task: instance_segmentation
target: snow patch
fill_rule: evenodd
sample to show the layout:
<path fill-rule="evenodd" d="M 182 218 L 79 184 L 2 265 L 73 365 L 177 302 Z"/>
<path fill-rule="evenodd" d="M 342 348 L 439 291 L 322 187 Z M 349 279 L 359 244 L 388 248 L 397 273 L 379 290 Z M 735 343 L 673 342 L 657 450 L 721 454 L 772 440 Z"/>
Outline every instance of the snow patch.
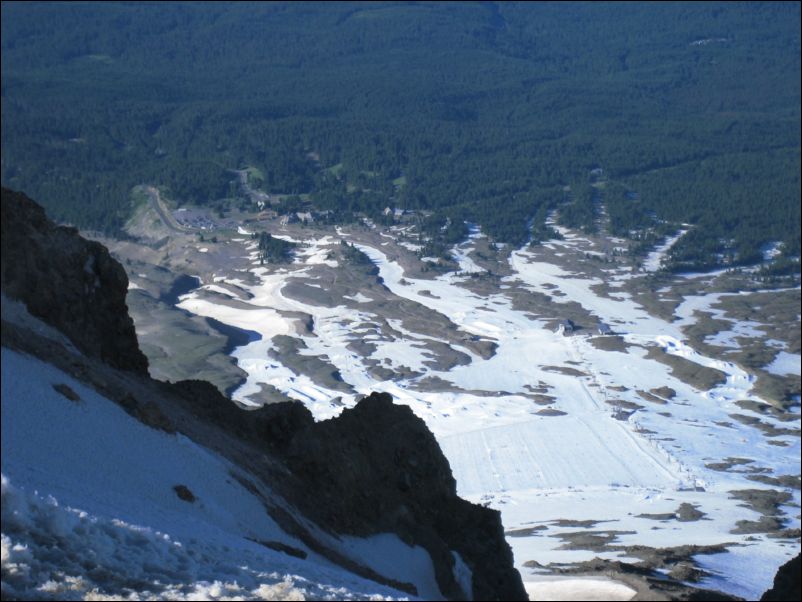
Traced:
<path fill-rule="evenodd" d="M 663 265 L 664 260 L 670 250 L 683 235 L 689 231 L 685 228 L 672 236 L 666 238 L 664 242 L 653 250 L 645 259 L 642 266 L 644 271 L 649 272 L 654 272 L 659 270 Z"/>
<path fill-rule="evenodd" d="M 534 581 L 528 581 L 524 583 L 530 601 L 559 601 L 564 600 L 589 601 L 624 601 L 631 600 L 637 592 L 624 584 L 609 579 L 590 577 L 585 578 L 581 577 L 561 578 L 544 578 Z"/>
<path fill-rule="evenodd" d="M 355 295 L 347 296 L 349 295 L 344 295 L 343 298 L 355 301 L 359 303 L 365 303 L 370 302 L 374 300 L 358 291 Z"/>
<path fill-rule="evenodd" d="M 799 376 L 802 371 L 802 356 L 784 351 L 780 351 L 772 362 L 766 366 L 766 370 L 771 373 L 779 375 L 795 375 Z"/>
<path fill-rule="evenodd" d="M 384 576 L 400 582 L 411 583 L 415 586 L 420 597 L 427 600 L 443 600 L 444 598 L 438 587 L 433 564 L 429 553 L 421 546 L 408 546 L 396 534 L 386 533 L 363 538 L 341 536 L 341 550 L 354 560 Z"/>

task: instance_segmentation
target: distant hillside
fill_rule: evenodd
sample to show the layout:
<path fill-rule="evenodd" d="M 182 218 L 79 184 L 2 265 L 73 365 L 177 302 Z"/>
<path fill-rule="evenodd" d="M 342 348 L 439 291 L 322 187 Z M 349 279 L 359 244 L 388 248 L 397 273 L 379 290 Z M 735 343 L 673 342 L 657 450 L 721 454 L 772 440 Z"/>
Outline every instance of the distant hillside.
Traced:
<path fill-rule="evenodd" d="M 545 209 L 560 208 L 564 222 L 592 230 L 603 203 L 619 235 L 651 229 L 656 219 L 701 226 L 677 244 L 678 265 L 699 268 L 726 262 L 741 264 L 755 261 L 764 242 L 783 241 L 786 256 L 800 253 L 800 7 L 798 3 L 359 3 L 108 3 L 6 3 L 2 4 L 2 182 L 38 197 L 58 219 L 112 232 L 128 216 L 130 187 L 143 182 L 166 186 L 180 202 L 244 202 L 229 169 L 253 166 L 255 183 L 269 193 L 309 193 L 314 203 L 345 221 L 358 211 L 377 216 L 386 205 L 433 209 L 440 215 L 477 222 L 498 241 L 521 243 L 544 229 Z"/>

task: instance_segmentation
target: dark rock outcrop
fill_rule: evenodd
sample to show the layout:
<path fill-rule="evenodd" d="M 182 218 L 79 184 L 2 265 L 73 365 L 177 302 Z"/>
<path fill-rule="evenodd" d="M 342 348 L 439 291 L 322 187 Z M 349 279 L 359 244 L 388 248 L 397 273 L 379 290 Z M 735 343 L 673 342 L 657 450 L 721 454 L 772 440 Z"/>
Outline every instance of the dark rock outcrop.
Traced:
<path fill-rule="evenodd" d="M 245 410 L 233 403 L 208 381 L 188 380 L 170 384 L 164 383 L 166 393 L 176 393 L 185 402 L 187 409 L 199 419 L 216 425 L 237 437 L 260 447 L 273 454 L 280 454 L 289 444 L 296 434 L 314 424 L 313 416 L 301 402 L 284 402 L 265 405 L 257 409 Z"/>
<path fill-rule="evenodd" d="M 761 598 L 761 601 L 778 601 L 799 600 L 802 596 L 801 581 L 802 577 L 801 572 L 801 556 L 798 554 L 797 556 L 786 563 L 779 568 L 774 580 L 772 588 L 766 591 Z"/>
<path fill-rule="evenodd" d="M 449 464 L 425 423 L 406 406 L 394 404 L 389 393 L 374 393 L 335 419 L 312 424 L 296 433 L 284 452 L 288 466 L 314 494 L 292 500 L 307 516 L 336 533 L 364 536 L 385 532 L 395 533 L 408 544 L 421 546 L 428 551 L 434 563 L 436 577 L 442 593 L 453 600 L 469 596 L 472 592 L 463 592 L 453 575 L 455 562 L 452 552 L 456 552 L 473 573 L 472 594 L 476 600 L 527 600 L 519 573 L 513 568 L 512 553 L 504 538 L 500 514 L 496 511 L 472 504 L 458 497 Z"/>
<path fill-rule="evenodd" d="M 500 515 L 497 511 L 472 504 L 458 497 L 449 464 L 425 423 L 406 406 L 394 404 L 389 393 L 373 393 L 334 419 L 316 423 L 308 410 L 299 401 L 267 405 L 255 410 L 244 411 L 228 401 L 214 386 L 202 381 L 182 381 L 168 387 L 179 394 L 197 417 L 210 422 L 282 459 L 291 472 L 289 477 L 272 483 L 288 500 L 318 525 L 336 534 L 367 536 L 380 533 L 396 533 L 406 544 L 422 546 L 431 555 L 441 592 L 452 600 L 471 596 L 483 600 L 527 600 L 520 576 L 514 568 L 511 550 L 505 540 Z M 463 592 L 454 576 L 455 560 L 451 552 L 456 552 L 473 573 L 472 592 Z"/>
<path fill-rule="evenodd" d="M 147 374 L 147 359 L 139 349 L 133 322 L 128 313 L 126 302 L 128 279 L 122 266 L 111 257 L 104 245 L 83 239 L 74 228 L 57 226 L 47 218 L 43 209 L 26 195 L 3 188 L 0 227 L 2 241 L 1 268 L 3 292 L 10 297 L 24 302 L 31 314 L 63 332 L 79 350 L 88 355 L 97 357 L 115 368 Z"/>

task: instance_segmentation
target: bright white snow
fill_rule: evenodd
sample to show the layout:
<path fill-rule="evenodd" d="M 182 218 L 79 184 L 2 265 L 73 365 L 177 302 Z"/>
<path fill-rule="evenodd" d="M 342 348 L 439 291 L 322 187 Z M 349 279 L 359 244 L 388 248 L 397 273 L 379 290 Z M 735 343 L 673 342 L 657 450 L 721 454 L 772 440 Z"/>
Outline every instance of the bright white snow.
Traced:
<path fill-rule="evenodd" d="M 597 601 L 624 601 L 632 599 L 636 593 L 633 589 L 621 583 L 606 579 L 574 577 L 572 578 L 545 578 L 535 581 L 527 581 L 524 585 L 531 601 L 562 601 L 566 600 Z"/>
<path fill-rule="evenodd" d="M 231 476 L 238 470 L 220 457 L 182 437 L 151 429 L 129 416 L 118 406 L 51 365 L 2 348 L 2 546 L 3 596 L 27 599 L 64 599 L 121 596 L 127 599 L 378 599 L 408 597 L 400 592 L 354 576 L 311 552 L 305 561 L 271 550 L 247 538 L 277 541 L 304 550 L 305 545 L 284 533 L 267 514 L 261 500 L 245 489 Z M 353 540 L 365 557 L 382 555 L 392 543 L 379 536 L 377 540 Z M 54 384 L 66 384 L 81 397 L 76 403 L 52 389 Z M 197 497 L 193 503 L 180 500 L 173 488 L 183 484 Z"/>
<path fill-rule="evenodd" d="M 799 376 L 801 372 L 802 360 L 802 356 L 784 351 L 780 351 L 773 361 L 765 369 L 773 374 L 784 375 L 795 375 Z"/>

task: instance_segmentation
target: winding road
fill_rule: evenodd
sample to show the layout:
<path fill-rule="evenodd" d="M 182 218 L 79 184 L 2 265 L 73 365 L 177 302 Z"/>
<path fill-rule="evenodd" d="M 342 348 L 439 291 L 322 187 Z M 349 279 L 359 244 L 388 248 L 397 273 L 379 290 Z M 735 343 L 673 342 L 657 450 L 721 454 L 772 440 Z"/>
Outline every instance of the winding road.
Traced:
<path fill-rule="evenodd" d="M 158 189 L 152 186 L 144 186 L 143 188 L 148 196 L 151 207 L 155 210 L 166 227 L 174 232 L 183 233 L 189 232 L 191 230 L 180 225 L 166 206 L 160 196 Z"/>

